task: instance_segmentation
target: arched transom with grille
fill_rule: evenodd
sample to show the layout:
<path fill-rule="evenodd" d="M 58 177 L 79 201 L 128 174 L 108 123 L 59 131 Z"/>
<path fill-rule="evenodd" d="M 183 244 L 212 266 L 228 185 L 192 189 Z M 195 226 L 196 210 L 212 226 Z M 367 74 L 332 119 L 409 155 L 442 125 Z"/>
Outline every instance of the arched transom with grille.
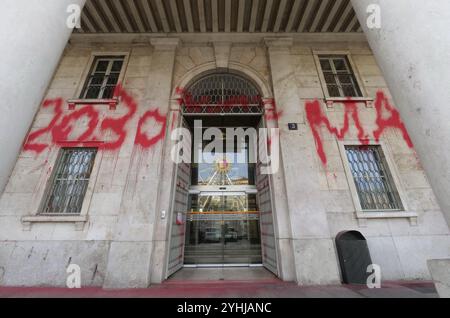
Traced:
<path fill-rule="evenodd" d="M 226 73 L 218 73 L 205 76 L 190 86 L 182 92 L 182 110 L 184 114 L 262 114 L 264 109 L 262 99 L 258 90 L 251 82 L 244 78 L 234 74 Z"/>

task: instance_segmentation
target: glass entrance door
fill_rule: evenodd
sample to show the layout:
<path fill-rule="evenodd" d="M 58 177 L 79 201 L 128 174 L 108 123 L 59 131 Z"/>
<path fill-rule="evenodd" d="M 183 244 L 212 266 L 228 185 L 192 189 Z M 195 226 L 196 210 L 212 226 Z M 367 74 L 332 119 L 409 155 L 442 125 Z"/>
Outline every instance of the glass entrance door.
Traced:
<path fill-rule="evenodd" d="M 259 214 L 256 203 L 256 195 L 243 192 L 201 192 L 190 196 L 190 209 L 187 216 L 186 233 L 185 258 L 184 263 L 188 265 L 255 264 L 262 263 L 261 254 L 259 219 Z"/>

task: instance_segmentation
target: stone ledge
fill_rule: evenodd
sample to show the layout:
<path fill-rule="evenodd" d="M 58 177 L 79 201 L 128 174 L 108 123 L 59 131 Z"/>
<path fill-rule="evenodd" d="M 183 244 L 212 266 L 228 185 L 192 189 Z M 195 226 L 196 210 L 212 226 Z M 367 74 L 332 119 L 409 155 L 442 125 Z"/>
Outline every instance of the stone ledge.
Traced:
<path fill-rule="evenodd" d="M 364 103 L 367 108 L 373 108 L 373 106 L 374 98 L 370 97 L 350 97 L 352 98 L 344 97 L 328 97 L 324 99 L 328 108 L 332 108 L 333 107 L 335 103 Z"/>
<path fill-rule="evenodd" d="M 392 212 L 385 211 L 375 212 L 367 212 L 357 211 L 356 213 L 356 217 L 358 221 L 360 227 L 364 227 L 367 225 L 366 222 L 369 219 L 380 219 L 403 218 L 408 218 L 410 221 L 411 226 L 418 226 L 417 222 L 418 214 L 415 212 L 396 211 Z"/>
<path fill-rule="evenodd" d="M 86 222 L 88 221 L 88 215 L 38 215 L 34 216 L 26 216 L 22 217 L 21 221 L 23 225 L 23 231 L 30 231 L 32 223 L 74 223 L 76 231 L 82 231 Z"/>
<path fill-rule="evenodd" d="M 427 265 L 435 285 L 436 290 L 441 298 L 450 298 L 450 258 L 448 259 L 433 259 L 427 261 Z"/>
<path fill-rule="evenodd" d="M 67 100 L 67 102 L 69 110 L 75 110 L 76 106 L 79 105 L 108 105 L 110 110 L 116 110 L 119 100 L 116 96 L 115 98 L 107 99 L 71 99 Z"/>

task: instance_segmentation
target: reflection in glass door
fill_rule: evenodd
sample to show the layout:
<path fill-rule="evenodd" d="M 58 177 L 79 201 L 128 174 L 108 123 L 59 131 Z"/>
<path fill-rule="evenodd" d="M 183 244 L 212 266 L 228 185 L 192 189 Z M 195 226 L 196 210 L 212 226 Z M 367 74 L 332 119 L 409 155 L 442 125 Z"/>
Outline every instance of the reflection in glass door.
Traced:
<path fill-rule="evenodd" d="M 262 263 L 261 254 L 259 220 L 259 214 L 256 203 L 256 195 L 243 192 L 201 192 L 190 196 L 190 209 L 188 213 L 186 229 L 185 264 L 191 265 L 212 264 L 258 264 Z"/>
<path fill-rule="evenodd" d="M 237 140 L 234 135 L 228 136 L 222 128 L 223 138 L 223 148 L 221 153 L 217 149 L 211 150 L 206 150 L 206 146 L 210 141 L 203 141 L 202 147 L 197 149 L 198 157 L 203 159 L 200 163 L 193 163 L 191 166 L 191 185 L 196 186 L 232 186 L 255 185 L 255 169 L 254 156 L 250 152 L 250 140 Z M 194 154 L 193 156 L 193 162 L 195 162 Z M 195 144 L 193 149 L 196 149 Z"/>

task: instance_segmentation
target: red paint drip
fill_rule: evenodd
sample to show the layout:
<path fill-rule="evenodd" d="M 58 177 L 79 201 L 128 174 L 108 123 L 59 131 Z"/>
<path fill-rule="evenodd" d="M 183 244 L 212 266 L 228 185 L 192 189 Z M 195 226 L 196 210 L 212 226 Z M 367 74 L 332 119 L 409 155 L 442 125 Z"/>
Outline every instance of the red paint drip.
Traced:
<path fill-rule="evenodd" d="M 173 111 L 172 116 L 171 131 L 174 131 L 176 124 L 177 118 L 177 114 L 178 113 L 174 112 Z"/>

